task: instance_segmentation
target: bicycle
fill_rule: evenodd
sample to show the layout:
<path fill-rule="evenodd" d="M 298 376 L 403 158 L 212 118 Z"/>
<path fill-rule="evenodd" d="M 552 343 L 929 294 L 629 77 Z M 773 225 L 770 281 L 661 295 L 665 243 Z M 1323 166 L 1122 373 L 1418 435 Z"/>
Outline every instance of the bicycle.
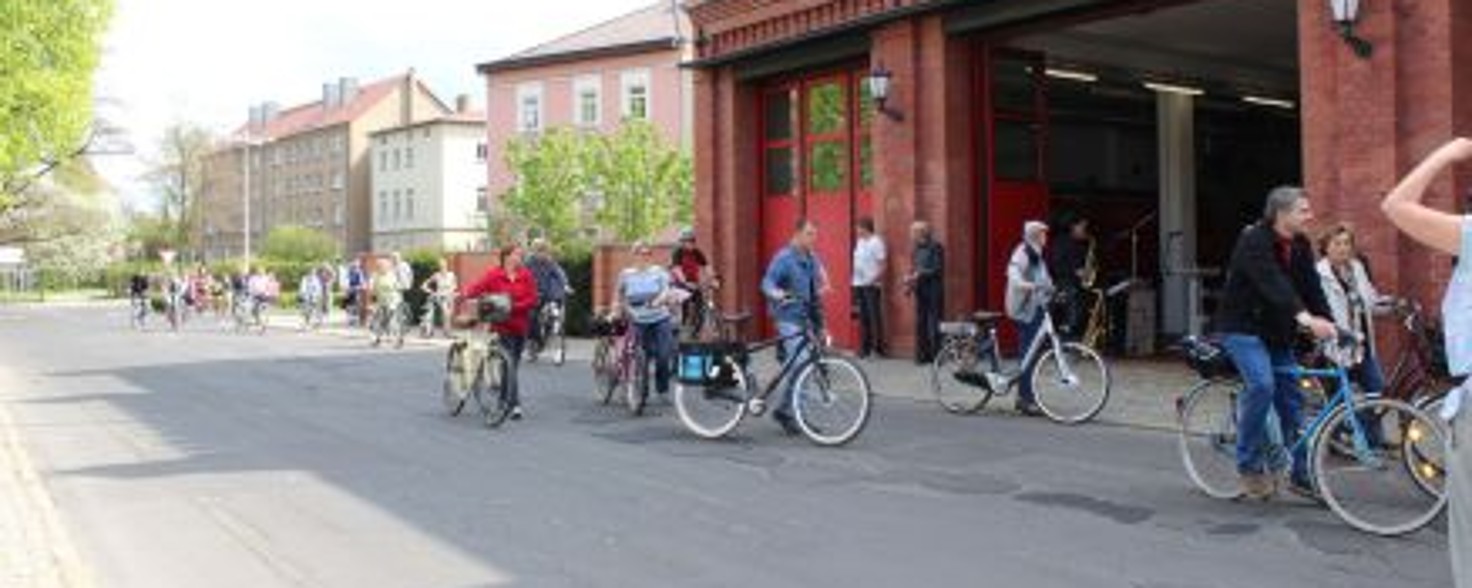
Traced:
<path fill-rule="evenodd" d="M 626 357 L 638 347 L 631 334 L 628 321 L 622 317 L 601 309 L 596 312 L 592 327 L 593 335 L 597 338 L 591 364 L 595 381 L 595 395 L 604 405 L 609 404 L 626 370 Z"/>
<path fill-rule="evenodd" d="M 232 315 L 234 320 L 234 328 L 237 333 L 247 332 L 253 330 L 260 334 L 264 334 L 266 326 L 263 316 L 266 301 L 260 297 L 248 294 L 238 294 L 233 297 Z"/>
<path fill-rule="evenodd" d="M 859 366 L 851 360 L 830 353 L 826 341 L 809 325 L 801 331 L 749 345 L 732 341 L 682 343 L 680 347 L 674 401 L 680 419 L 687 429 L 698 436 L 708 439 L 722 438 L 734 430 L 747 415 L 760 417 L 767 409 L 768 398 L 785 382 L 792 386 L 792 416 L 799 430 L 809 441 L 822 446 L 839 446 L 849 443 L 864 429 L 870 414 L 872 391 L 868 378 Z M 783 345 L 789 341 L 797 341 L 797 349 L 785 357 L 777 375 L 758 391 L 748 358 L 766 349 Z"/>
<path fill-rule="evenodd" d="M 689 340 L 704 340 L 710 336 L 709 329 L 719 330 L 719 325 L 724 325 L 721 313 L 715 302 L 719 290 L 721 286 L 719 280 L 714 279 L 691 287 L 682 286 L 692 294 L 681 307 L 680 325 L 684 333 L 684 337 Z M 726 333 L 714 333 L 719 337 L 724 337 Z"/>
<path fill-rule="evenodd" d="M 302 321 L 299 330 L 303 331 L 319 329 L 325 321 L 324 313 L 321 300 L 319 296 L 303 296 L 298 301 L 298 306 Z"/>
<path fill-rule="evenodd" d="M 937 400 L 947 411 L 958 414 L 968 414 L 980 411 L 995 394 L 1007 395 L 1027 378 L 1031 383 L 1037 405 L 1049 419 L 1061 424 L 1074 425 L 1089 421 L 1100 413 L 1109 399 L 1112 383 L 1107 362 L 1092 348 L 1079 342 L 1065 342 L 1058 333 L 1052 316 L 1045 304 L 1041 328 L 1013 371 L 1002 370 L 997 330 L 1002 314 L 984 311 L 975 313 L 967 320 L 942 323 L 939 330 L 946 336 L 943 345 L 931 367 L 930 386 Z"/>
<path fill-rule="evenodd" d="M 552 300 L 542 305 L 539 311 L 537 323 L 538 335 L 528 342 L 528 355 L 530 361 L 536 361 L 542 352 L 550 348 L 553 353 L 553 364 L 557 366 L 563 365 L 566 359 L 567 347 L 565 332 L 565 307 L 563 301 Z"/>
<path fill-rule="evenodd" d="M 171 287 L 167 287 L 165 293 L 164 301 L 165 309 L 165 315 L 171 331 L 176 332 L 180 330 L 185 319 L 185 313 L 187 309 L 183 293 Z"/>
<path fill-rule="evenodd" d="M 432 293 L 427 297 L 420 321 L 420 334 L 422 338 L 432 338 L 436 328 L 442 329 L 446 336 L 450 336 L 451 309 L 455 298 L 453 294 Z"/>
<path fill-rule="evenodd" d="M 441 400 L 448 415 L 452 417 L 460 415 L 471 396 L 475 399 L 484 425 L 493 428 L 499 427 L 509 416 L 512 410 L 508 395 L 508 385 L 515 376 L 510 370 L 510 362 L 495 331 L 478 325 L 496 323 L 496 311 L 490 309 L 495 303 L 477 303 L 477 319 L 466 323 L 447 351 L 444 375 L 441 388 Z M 507 302 L 503 308 L 510 308 Z"/>
<path fill-rule="evenodd" d="M 1312 368 L 1296 365 L 1277 372 L 1298 379 L 1332 379 L 1338 386 L 1321 411 L 1307 424 L 1292 447 L 1284 448 L 1281 439 L 1273 439 L 1268 461 L 1279 471 L 1290 468 L 1293 455 L 1302 450 L 1309 456 L 1307 470 L 1313 486 L 1329 509 L 1353 528 L 1372 534 L 1391 537 L 1416 531 L 1433 521 L 1447 504 L 1441 462 L 1446 446 L 1442 429 L 1428 414 L 1401 400 L 1385 397 L 1364 398 L 1354 393 L 1346 370 L 1357 362 L 1358 337 L 1342 330 L 1334 340 L 1320 343 L 1319 354 L 1329 361 L 1330 368 Z M 1236 462 L 1238 396 L 1243 385 L 1226 351 L 1213 341 L 1192 337 L 1182 342 L 1188 362 L 1202 379 L 1178 399 L 1178 448 L 1186 471 L 1193 484 L 1208 496 L 1223 499 L 1240 499 Z M 1358 479 L 1366 475 L 1400 473 L 1406 478 L 1372 482 Z M 1391 498 L 1386 495 L 1397 491 L 1410 495 Z M 1269 422 L 1270 434 L 1280 429 Z"/>
<path fill-rule="evenodd" d="M 147 295 L 134 294 L 130 296 L 130 309 L 129 314 L 130 326 L 135 330 L 144 330 L 146 326 L 146 319 L 149 312 L 149 306 L 150 302 Z"/>
<path fill-rule="evenodd" d="M 407 304 L 402 300 L 393 305 L 381 304 L 375 304 L 370 322 L 370 331 L 372 335 L 372 346 L 377 347 L 386 339 L 393 340 L 396 348 L 403 348 L 408 319 L 407 320 L 408 309 Z"/>

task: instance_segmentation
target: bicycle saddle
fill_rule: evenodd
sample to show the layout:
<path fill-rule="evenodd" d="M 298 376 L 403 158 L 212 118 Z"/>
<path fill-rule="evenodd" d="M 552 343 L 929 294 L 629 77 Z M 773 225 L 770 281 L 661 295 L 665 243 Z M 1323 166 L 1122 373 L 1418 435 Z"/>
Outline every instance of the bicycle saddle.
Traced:
<path fill-rule="evenodd" d="M 996 324 L 1005 316 L 1001 313 L 986 311 L 976 311 L 968 317 L 970 321 L 980 326 L 987 326 Z"/>

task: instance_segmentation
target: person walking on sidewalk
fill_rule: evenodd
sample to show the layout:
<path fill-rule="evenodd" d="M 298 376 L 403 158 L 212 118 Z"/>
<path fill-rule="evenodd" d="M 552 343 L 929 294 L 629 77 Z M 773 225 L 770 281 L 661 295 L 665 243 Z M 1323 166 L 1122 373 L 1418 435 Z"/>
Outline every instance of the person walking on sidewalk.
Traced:
<path fill-rule="evenodd" d="M 1276 370 L 1295 366 L 1294 346 L 1300 329 L 1307 329 L 1320 340 L 1335 336 L 1336 325 L 1325 317 L 1333 316 L 1316 271 L 1313 249 L 1304 233 L 1312 215 L 1308 199 L 1299 187 L 1279 187 L 1269 192 L 1261 221 L 1242 231 L 1232 253 L 1216 326 L 1222 337 L 1222 345 L 1242 376 L 1244 387 L 1237 400 L 1238 428 L 1236 457 L 1242 492 L 1247 498 L 1268 499 L 1276 492 L 1275 476 L 1270 462 L 1271 444 L 1267 428 L 1269 410 L 1277 413 L 1284 447 L 1294 447 L 1303 427 L 1302 396 L 1297 379 Z M 1291 460 L 1290 491 L 1312 497 L 1313 487 L 1308 475 L 1306 446 L 1298 446 Z"/>
<path fill-rule="evenodd" d="M 822 336 L 824 325 L 821 298 L 830 291 L 826 273 L 814 250 L 818 228 L 811 220 L 799 220 L 789 245 L 778 252 L 768 266 L 761 283 L 761 290 L 769 305 L 770 314 L 774 318 L 779 336 L 790 337 L 811 328 Z M 793 381 L 785 382 L 781 398 L 772 415 L 788 435 L 801 434 L 792 411 L 794 389 Z M 781 347 L 786 357 L 799 361 L 804 359 L 797 355 L 802 340 L 794 338 L 785 341 Z"/>
<path fill-rule="evenodd" d="M 857 238 L 853 253 L 853 274 L 852 279 L 854 306 L 858 315 L 861 336 L 860 357 L 865 358 L 872 355 L 885 356 L 882 311 L 882 292 L 881 285 L 886 259 L 886 250 L 882 239 L 876 234 L 873 218 L 864 217 L 856 223 Z"/>
<path fill-rule="evenodd" d="M 485 295 L 500 294 L 509 298 L 511 306 L 506 320 L 492 325 L 508 361 L 507 372 L 505 381 L 507 400 L 511 407 L 510 418 L 519 421 L 523 416 L 522 406 L 519 394 L 519 369 L 526 342 L 530 332 L 531 314 L 538 305 L 537 283 L 534 276 L 523 264 L 523 250 L 519 245 L 511 244 L 503 247 L 500 251 L 499 266 L 488 269 L 482 277 L 468 286 L 463 293 L 464 299 L 473 301 Z"/>
<path fill-rule="evenodd" d="M 1046 307 L 1051 302 L 1054 286 L 1044 257 L 1049 229 L 1045 223 L 1035 220 L 1024 222 L 1023 241 L 1013 250 L 1007 269 L 1007 282 L 1004 301 L 1007 316 L 1016 324 L 1019 334 L 1019 358 L 1024 357 L 1041 329 Z M 1016 411 L 1026 416 L 1037 416 L 1042 414 L 1036 403 L 1031 384 L 1031 378 L 1023 378 L 1019 385 L 1019 393 L 1016 402 Z M 1028 366 L 1021 366 L 1024 372 Z"/>
<path fill-rule="evenodd" d="M 1425 192 L 1440 174 L 1455 165 L 1472 163 L 1472 139 L 1458 138 L 1440 147 L 1411 171 L 1383 201 L 1381 208 L 1394 225 L 1420 243 L 1441 252 L 1457 256 L 1460 261 L 1454 269 L 1442 306 L 1447 359 L 1453 375 L 1465 377 L 1472 373 L 1472 261 L 1472 217 L 1453 214 L 1430 208 L 1421 203 Z M 1472 588 L 1472 408 L 1472 393 L 1468 393 L 1467 383 L 1447 397 L 1441 417 L 1450 421 L 1451 449 L 1447 459 L 1448 529 L 1450 554 L 1455 588 Z"/>
<path fill-rule="evenodd" d="M 944 248 L 934 236 L 930 224 L 918 220 L 911 226 L 911 234 L 914 245 L 912 256 L 912 269 L 905 281 L 907 289 L 914 296 L 916 313 L 916 363 L 921 364 L 930 363 L 938 351 L 939 339 L 939 324 L 944 308 L 943 272 L 944 268 Z"/>

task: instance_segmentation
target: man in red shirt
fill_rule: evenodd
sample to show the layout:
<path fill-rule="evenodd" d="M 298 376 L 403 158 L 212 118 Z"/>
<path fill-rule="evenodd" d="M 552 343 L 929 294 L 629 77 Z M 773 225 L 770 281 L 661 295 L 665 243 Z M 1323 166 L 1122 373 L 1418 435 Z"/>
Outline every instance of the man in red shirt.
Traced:
<path fill-rule="evenodd" d="M 519 421 L 522 417 L 517 373 L 531 325 L 531 314 L 538 304 L 537 283 L 531 271 L 522 264 L 524 250 L 518 245 L 504 246 L 500 253 L 500 266 L 491 268 L 479 279 L 468 286 L 463 293 L 464 299 L 473 300 L 485 295 L 502 294 L 510 298 L 511 304 L 509 316 L 503 321 L 491 325 L 509 359 L 508 373 L 506 380 L 508 402 L 512 406 L 510 418 Z"/>

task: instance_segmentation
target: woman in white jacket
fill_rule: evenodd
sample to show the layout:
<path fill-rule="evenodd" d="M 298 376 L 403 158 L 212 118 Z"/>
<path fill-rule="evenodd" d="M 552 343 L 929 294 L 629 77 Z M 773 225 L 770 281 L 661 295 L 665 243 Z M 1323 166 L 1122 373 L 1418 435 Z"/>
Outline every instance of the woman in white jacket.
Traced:
<path fill-rule="evenodd" d="M 1365 354 L 1362 362 L 1350 372 L 1365 394 L 1376 395 L 1383 392 L 1385 385 L 1384 376 L 1375 341 L 1374 315 L 1384 310 L 1386 301 L 1375 288 L 1364 265 L 1359 258 L 1353 230 L 1347 224 L 1337 224 L 1319 238 L 1320 259 L 1317 266 L 1323 290 L 1329 303 L 1335 324 L 1341 328 L 1360 334 L 1365 340 Z"/>

